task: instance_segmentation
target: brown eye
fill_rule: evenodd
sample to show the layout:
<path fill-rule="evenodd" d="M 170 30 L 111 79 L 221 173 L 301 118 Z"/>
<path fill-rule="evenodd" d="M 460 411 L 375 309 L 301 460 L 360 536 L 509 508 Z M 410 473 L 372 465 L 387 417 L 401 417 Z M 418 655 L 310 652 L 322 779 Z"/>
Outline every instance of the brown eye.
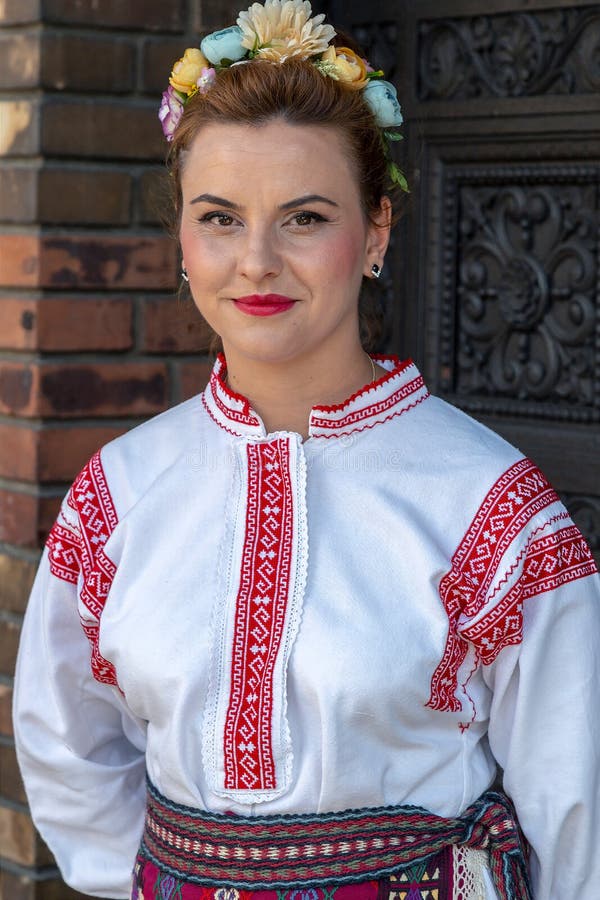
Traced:
<path fill-rule="evenodd" d="M 316 213 L 312 212 L 301 212 L 294 215 L 293 220 L 294 224 L 301 226 L 305 226 L 314 224 L 320 221 L 325 221 L 325 218 Z"/>
<path fill-rule="evenodd" d="M 231 215 L 220 212 L 211 212 L 202 217 L 201 221 L 214 223 L 220 226 L 225 227 L 232 225 L 234 220 Z"/>

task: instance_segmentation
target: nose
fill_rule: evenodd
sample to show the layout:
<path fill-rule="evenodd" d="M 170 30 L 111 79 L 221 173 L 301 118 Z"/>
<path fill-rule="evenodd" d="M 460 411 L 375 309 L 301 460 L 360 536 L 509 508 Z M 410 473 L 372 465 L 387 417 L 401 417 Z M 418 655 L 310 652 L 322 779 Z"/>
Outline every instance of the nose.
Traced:
<path fill-rule="evenodd" d="M 282 260 L 276 237 L 268 227 L 252 227 L 247 225 L 244 237 L 239 246 L 238 269 L 238 274 L 257 287 L 263 282 L 280 274 L 282 267 Z"/>

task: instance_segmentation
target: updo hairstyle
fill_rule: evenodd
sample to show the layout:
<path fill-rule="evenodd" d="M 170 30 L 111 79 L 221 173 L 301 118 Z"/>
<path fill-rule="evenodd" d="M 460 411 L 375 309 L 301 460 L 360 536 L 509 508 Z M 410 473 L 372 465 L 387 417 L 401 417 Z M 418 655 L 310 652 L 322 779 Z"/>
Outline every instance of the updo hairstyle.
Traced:
<path fill-rule="evenodd" d="M 280 64 L 259 60 L 228 67 L 219 71 L 214 85 L 205 93 L 196 93 L 188 101 L 169 148 L 167 164 L 170 175 L 171 211 L 169 230 L 177 238 L 182 212 L 181 176 L 187 150 L 203 126 L 209 124 L 246 124 L 257 128 L 277 118 L 294 125 L 326 126 L 335 128 L 340 135 L 354 169 L 365 215 L 370 218 L 379 210 L 382 197 L 394 195 L 394 190 L 389 184 L 386 154 L 381 132 L 360 90 L 352 90 L 330 77 L 324 75 L 310 62 L 293 57 Z M 363 296 L 371 293 L 371 279 L 363 279 L 363 288 L 359 312 L 361 340 L 365 349 L 374 349 L 383 329 L 381 302 L 378 298 Z M 349 37 L 338 34 L 333 43 L 360 51 Z M 210 348 L 213 352 L 221 348 L 219 338 L 210 341 Z"/>

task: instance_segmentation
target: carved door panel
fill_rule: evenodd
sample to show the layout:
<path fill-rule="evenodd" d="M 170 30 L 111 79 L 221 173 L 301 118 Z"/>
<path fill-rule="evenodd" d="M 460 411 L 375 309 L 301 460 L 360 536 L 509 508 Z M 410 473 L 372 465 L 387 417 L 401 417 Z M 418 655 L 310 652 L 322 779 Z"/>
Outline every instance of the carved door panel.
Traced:
<path fill-rule="evenodd" d="M 396 290 L 390 301 L 389 345 L 402 354 L 415 356 L 433 391 L 490 425 L 541 465 L 560 492 L 598 557 L 600 548 L 600 4 L 543 0 L 492 0 L 483 11 L 479 0 L 399 0 L 375 5 L 346 1 L 329 3 L 330 18 L 356 34 L 368 48 L 372 60 L 386 69 L 398 86 L 406 118 L 404 150 L 412 191 L 409 209 L 395 235 L 390 270 Z"/>

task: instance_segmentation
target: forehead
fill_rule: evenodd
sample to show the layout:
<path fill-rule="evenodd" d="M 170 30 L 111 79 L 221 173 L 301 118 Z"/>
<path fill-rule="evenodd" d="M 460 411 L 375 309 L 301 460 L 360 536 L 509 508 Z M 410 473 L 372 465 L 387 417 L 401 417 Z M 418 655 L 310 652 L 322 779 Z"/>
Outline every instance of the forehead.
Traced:
<path fill-rule="evenodd" d="M 291 192 L 347 192 L 358 193 L 358 185 L 342 136 L 336 128 L 329 126 L 294 125 L 281 120 L 275 120 L 259 126 L 229 123 L 210 123 L 201 128 L 185 155 L 182 178 L 184 191 L 187 183 L 194 189 L 202 182 L 242 185 L 251 190 L 285 188 Z"/>

